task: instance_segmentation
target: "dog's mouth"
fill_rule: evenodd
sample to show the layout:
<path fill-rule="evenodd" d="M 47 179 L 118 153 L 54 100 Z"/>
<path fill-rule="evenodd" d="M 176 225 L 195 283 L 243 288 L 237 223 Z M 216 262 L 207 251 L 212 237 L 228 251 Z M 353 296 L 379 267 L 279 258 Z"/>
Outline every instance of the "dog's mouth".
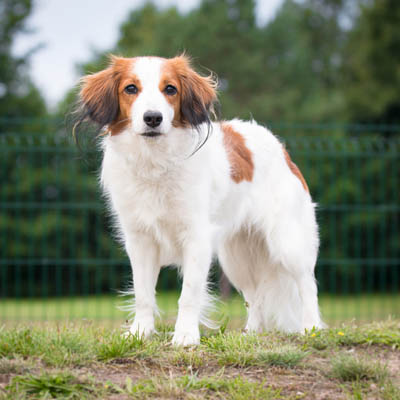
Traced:
<path fill-rule="evenodd" d="M 148 131 L 141 134 L 141 136 L 147 137 L 152 137 L 150 138 L 161 136 L 162 134 L 161 132 L 157 131 Z"/>

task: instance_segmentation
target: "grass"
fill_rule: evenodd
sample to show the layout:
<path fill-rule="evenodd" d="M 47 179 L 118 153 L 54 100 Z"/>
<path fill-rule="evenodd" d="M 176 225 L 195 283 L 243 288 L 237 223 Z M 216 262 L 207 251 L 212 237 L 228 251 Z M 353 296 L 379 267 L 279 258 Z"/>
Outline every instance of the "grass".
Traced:
<path fill-rule="evenodd" d="M 144 339 L 137 335 L 133 335 L 128 339 L 123 335 L 117 335 L 112 332 L 108 332 L 105 337 L 100 338 L 100 342 L 97 346 L 97 359 L 100 361 L 106 361 L 118 358 L 130 356 L 138 356 L 145 347 Z"/>
<path fill-rule="evenodd" d="M 282 399 L 280 391 L 264 384 L 264 382 L 251 382 L 240 376 L 233 378 L 214 377 L 210 376 L 199 378 L 194 374 L 175 378 L 155 378 L 139 382 L 134 384 L 128 379 L 125 391 L 123 389 L 119 392 L 129 394 L 131 397 L 140 399 L 156 397 L 159 398 L 169 398 L 173 399 L 182 398 L 223 399 L 241 400 L 256 399 Z"/>
<path fill-rule="evenodd" d="M 363 359 L 348 355 L 342 355 L 335 358 L 332 362 L 332 375 L 336 378 L 344 382 L 349 381 L 371 380 L 378 383 L 380 382 L 384 382 L 388 374 L 386 366 L 378 362 L 371 361 L 370 359 Z"/>
<path fill-rule="evenodd" d="M 123 304 L 122 297 L 101 295 L 97 296 L 58 298 L 43 299 L 39 298 L 27 299 L 2 299 L 0 306 L 0 320 L 4 322 L 37 321 L 80 321 L 85 320 L 106 322 L 112 324 L 119 324 L 126 319 L 127 313 L 122 311 L 117 307 Z M 320 305 L 324 320 L 331 326 L 344 321 L 352 321 L 367 322 L 380 319 L 384 320 L 390 315 L 395 318 L 400 318 L 400 294 L 395 293 L 391 294 L 328 295 L 324 294 L 320 295 Z M 229 300 L 218 305 L 218 318 L 229 317 L 230 321 L 230 328 L 243 327 L 246 312 L 242 298 L 234 294 Z M 179 294 L 175 292 L 161 292 L 158 296 L 158 303 L 164 319 L 170 320 L 176 316 L 177 310 L 177 302 Z"/>
<path fill-rule="evenodd" d="M 202 342 L 210 352 L 214 354 L 216 359 L 220 365 L 241 367 L 252 366 L 270 365 L 271 366 L 292 367 L 296 365 L 306 356 L 305 352 L 293 345 L 280 345 L 274 342 L 266 343 L 261 336 L 255 334 L 243 335 L 238 335 L 236 331 L 231 333 L 215 335 L 207 338 L 203 338 Z"/>
<path fill-rule="evenodd" d="M 335 328 L 320 330 L 316 330 L 314 329 L 306 333 L 303 338 L 305 348 L 306 347 L 310 347 L 319 350 L 323 350 L 335 346 L 371 345 L 383 345 L 390 346 L 394 349 L 400 349 L 400 330 L 396 320 L 388 320 L 384 322 L 376 322 L 372 324 L 363 325 L 361 329 L 353 325 L 343 325 L 339 328 Z"/>
<path fill-rule="evenodd" d="M 204 331 L 199 346 L 188 348 L 171 346 L 171 325 L 158 326 L 159 334 L 147 339 L 136 336 L 123 336 L 121 330 L 89 323 L 40 324 L 20 327 L 4 325 L 0 328 L 0 399 L 41 399 L 56 398 L 83 399 L 102 398 L 125 399 L 134 398 L 207 399 L 296 399 L 312 397 L 317 393 L 320 398 L 366 398 L 399 399 L 400 321 L 396 319 L 357 326 L 348 323 L 340 327 L 321 330 L 312 330 L 303 335 L 274 332 L 245 335 L 237 330 Z"/>
<path fill-rule="evenodd" d="M 15 376 L 7 387 L 7 393 L 12 399 L 39 398 L 63 398 L 80 400 L 81 399 L 94 398 L 103 395 L 104 391 L 99 384 L 96 384 L 87 379 L 82 379 L 67 372 L 53 373 L 45 372 L 37 376 L 31 375 L 19 376 Z"/>

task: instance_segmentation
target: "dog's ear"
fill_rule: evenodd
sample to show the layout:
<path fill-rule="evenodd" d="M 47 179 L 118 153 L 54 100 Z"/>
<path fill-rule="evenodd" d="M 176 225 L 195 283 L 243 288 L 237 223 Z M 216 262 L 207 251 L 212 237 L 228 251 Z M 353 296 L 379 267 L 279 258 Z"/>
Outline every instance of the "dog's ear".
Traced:
<path fill-rule="evenodd" d="M 99 125 L 100 128 L 111 123 L 117 118 L 119 111 L 119 105 L 118 90 L 120 78 L 120 74 L 116 65 L 118 61 L 118 57 L 111 57 L 111 62 L 108 68 L 100 72 L 85 76 L 81 80 L 80 100 L 81 106 L 82 117 L 87 118 Z"/>
<path fill-rule="evenodd" d="M 214 111 L 213 106 L 217 99 L 216 92 L 217 83 L 213 75 L 206 77 L 201 76 L 191 68 L 189 59 L 186 56 L 182 55 L 169 60 L 174 63 L 174 67 L 178 75 L 181 86 L 181 115 L 182 123 L 191 125 L 192 127 L 196 127 L 200 124 L 206 122 L 208 125 L 210 122 L 210 114 Z"/>

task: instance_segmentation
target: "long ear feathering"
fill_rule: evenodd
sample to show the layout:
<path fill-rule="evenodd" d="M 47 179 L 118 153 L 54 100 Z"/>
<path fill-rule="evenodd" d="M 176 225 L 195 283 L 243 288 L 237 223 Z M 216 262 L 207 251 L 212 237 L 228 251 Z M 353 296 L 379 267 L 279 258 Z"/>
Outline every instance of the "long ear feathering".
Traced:
<path fill-rule="evenodd" d="M 97 133 L 101 132 L 103 128 L 110 124 L 117 118 L 119 111 L 118 89 L 121 73 L 121 69 L 124 59 L 111 55 L 109 57 L 109 64 L 107 68 L 99 72 L 87 75 L 80 79 L 80 89 L 78 103 L 74 113 L 75 114 L 73 130 L 73 135 L 76 140 L 76 131 L 84 122 L 95 127 Z"/>
<path fill-rule="evenodd" d="M 217 100 L 217 96 L 216 89 L 218 85 L 215 74 L 212 73 L 208 76 L 202 76 L 195 71 L 191 66 L 191 60 L 185 55 L 181 55 L 171 60 L 175 65 L 182 87 L 181 111 L 183 120 L 182 122 L 187 123 L 196 128 L 200 124 L 205 122 L 209 124 L 210 118 L 210 113 L 214 113 L 214 104 Z"/>
<path fill-rule="evenodd" d="M 208 138 L 211 130 L 211 120 L 210 115 L 215 116 L 215 110 L 214 106 L 217 102 L 217 90 L 218 82 L 215 74 L 211 72 L 209 76 L 202 76 L 195 71 L 191 66 L 191 61 L 184 53 L 170 60 L 172 62 L 180 80 L 182 90 L 181 99 L 181 111 L 182 123 L 190 126 L 199 132 L 200 125 L 205 123 L 207 126 L 207 132 L 206 137 L 200 145 L 200 142 L 192 154 L 196 152 L 204 145 Z"/>

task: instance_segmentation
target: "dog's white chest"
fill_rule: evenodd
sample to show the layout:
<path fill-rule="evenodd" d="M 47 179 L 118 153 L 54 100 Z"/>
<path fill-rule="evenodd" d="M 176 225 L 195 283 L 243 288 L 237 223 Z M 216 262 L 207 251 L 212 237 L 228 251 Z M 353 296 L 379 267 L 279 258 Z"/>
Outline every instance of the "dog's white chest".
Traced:
<path fill-rule="evenodd" d="M 113 208 L 117 213 L 123 231 L 130 230 L 138 232 L 144 232 L 150 235 L 159 243 L 161 252 L 160 256 L 167 262 L 177 262 L 176 258 L 180 257 L 182 236 L 186 229 L 187 222 L 185 220 L 185 199 L 182 195 L 182 187 L 176 184 L 178 180 L 172 170 L 152 177 L 143 176 L 128 164 L 122 165 L 107 162 L 103 163 L 102 180 L 105 191 L 110 195 Z"/>

